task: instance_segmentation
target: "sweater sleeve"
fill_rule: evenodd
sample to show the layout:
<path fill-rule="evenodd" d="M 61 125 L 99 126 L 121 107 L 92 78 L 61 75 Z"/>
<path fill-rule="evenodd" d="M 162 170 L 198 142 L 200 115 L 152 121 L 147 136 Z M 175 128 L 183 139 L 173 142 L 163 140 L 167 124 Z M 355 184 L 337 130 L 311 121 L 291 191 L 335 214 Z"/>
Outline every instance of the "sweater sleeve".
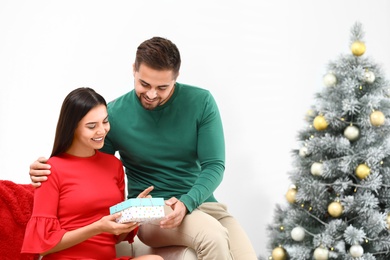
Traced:
<path fill-rule="evenodd" d="M 225 148 L 223 128 L 219 111 L 216 102 L 210 93 L 205 100 L 202 118 L 198 125 L 198 138 L 197 145 L 198 157 L 201 167 L 201 173 L 193 186 L 187 194 L 182 195 L 180 199 L 186 206 L 189 212 L 191 212 L 211 196 L 222 181 L 225 168 Z"/>

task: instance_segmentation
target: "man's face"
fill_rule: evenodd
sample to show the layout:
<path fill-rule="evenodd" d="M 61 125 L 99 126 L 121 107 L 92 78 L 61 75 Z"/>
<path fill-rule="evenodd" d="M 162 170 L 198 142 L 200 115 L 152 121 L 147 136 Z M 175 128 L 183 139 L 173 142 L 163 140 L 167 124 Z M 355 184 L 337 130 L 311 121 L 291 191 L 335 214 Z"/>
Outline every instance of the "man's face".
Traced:
<path fill-rule="evenodd" d="M 163 70 L 163 71 L 152 69 L 145 65 L 141 64 L 138 71 L 133 70 L 134 80 L 134 85 L 136 94 L 140 101 L 143 107 L 148 110 L 152 110 L 168 101 L 174 91 L 174 87 L 176 80 L 173 74 L 173 70 Z"/>

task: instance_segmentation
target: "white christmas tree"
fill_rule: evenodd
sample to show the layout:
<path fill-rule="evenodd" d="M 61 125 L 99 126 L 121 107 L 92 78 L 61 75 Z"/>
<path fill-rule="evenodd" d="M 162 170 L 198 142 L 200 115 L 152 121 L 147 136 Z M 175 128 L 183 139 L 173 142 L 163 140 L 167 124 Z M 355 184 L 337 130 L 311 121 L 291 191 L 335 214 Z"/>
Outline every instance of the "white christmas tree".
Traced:
<path fill-rule="evenodd" d="M 390 116 L 389 83 L 385 78 L 380 66 L 364 55 L 366 49 L 361 23 L 357 22 L 351 27 L 351 53 L 342 55 L 328 64 L 323 80 L 323 90 L 315 95 L 315 103 L 306 115 L 307 127 L 298 133 L 299 149 L 293 151 L 293 167 L 289 174 L 291 185 L 286 194 L 287 203 L 276 206 L 273 223 L 268 226 L 269 238 L 268 247 L 270 251 L 266 259 L 280 260 L 293 259 L 307 259 L 324 260 L 328 259 L 357 260 L 390 259 L 390 145 L 389 141 L 390 131 L 388 116 Z"/>

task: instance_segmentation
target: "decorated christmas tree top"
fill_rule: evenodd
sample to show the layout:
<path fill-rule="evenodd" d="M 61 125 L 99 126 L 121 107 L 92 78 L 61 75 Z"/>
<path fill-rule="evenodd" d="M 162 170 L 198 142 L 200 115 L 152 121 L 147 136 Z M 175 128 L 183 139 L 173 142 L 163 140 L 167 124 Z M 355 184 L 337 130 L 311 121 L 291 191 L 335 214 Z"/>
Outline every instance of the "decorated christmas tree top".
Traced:
<path fill-rule="evenodd" d="M 315 103 L 306 115 L 307 127 L 298 133 L 299 149 L 293 151 L 293 169 L 288 173 L 292 184 L 286 194 L 286 206 L 277 205 L 273 223 L 268 226 L 270 255 L 266 258 L 275 260 L 298 259 L 309 259 L 324 260 L 328 259 L 357 260 L 390 259 L 390 234 L 389 229 L 390 219 L 389 215 L 390 209 L 390 124 L 388 118 L 390 114 L 389 84 L 379 66 L 365 56 L 366 47 L 363 37 L 362 25 L 356 22 L 351 29 L 351 53 L 342 55 L 336 60 L 329 63 L 323 81 L 323 90 L 315 95 Z"/>

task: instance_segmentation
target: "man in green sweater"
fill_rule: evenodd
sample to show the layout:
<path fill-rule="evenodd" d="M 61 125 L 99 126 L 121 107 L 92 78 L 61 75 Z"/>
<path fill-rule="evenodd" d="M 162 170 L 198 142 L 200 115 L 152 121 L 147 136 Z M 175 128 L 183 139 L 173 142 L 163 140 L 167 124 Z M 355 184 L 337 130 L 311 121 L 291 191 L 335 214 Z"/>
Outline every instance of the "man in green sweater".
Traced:
<path fill-rule="evenodd" d="M 200 259 L 224 260 L 231 259 L 253 260 L 257 258 L 249 239 L 235 218 L 230 215 L 225 206 L 216 200 L 213 193 L 223 179 L 225 159 L 225 149 L 222 123 L 217 105 L 210 91 L 176 82 L 181 64 L 180 54 L 175 44 L 165 38 L 155 37 L 141 43 L 137 50 L 135 62 L 133 66 L 134 89 L 109 103 L 108 110 L 111 129 L 106 138 L 102 152 L 113 154 L 118 151 L 125 168 L 128 182 L 128 198 L 134 198 L 147 187 L 154 185 L 153 197 L 163 197 L 166 201 L 166 207 L 169 213 L 157 224 L 152 223 L 141 225 L 138 236 L 144 243 L 154 247 L 174 245 L 182 245 L 192 247 Z M 50 171 L 45 158 L 40 158 L 30 166 L 30 175 L 33 183 L 37 188 Z"/>

